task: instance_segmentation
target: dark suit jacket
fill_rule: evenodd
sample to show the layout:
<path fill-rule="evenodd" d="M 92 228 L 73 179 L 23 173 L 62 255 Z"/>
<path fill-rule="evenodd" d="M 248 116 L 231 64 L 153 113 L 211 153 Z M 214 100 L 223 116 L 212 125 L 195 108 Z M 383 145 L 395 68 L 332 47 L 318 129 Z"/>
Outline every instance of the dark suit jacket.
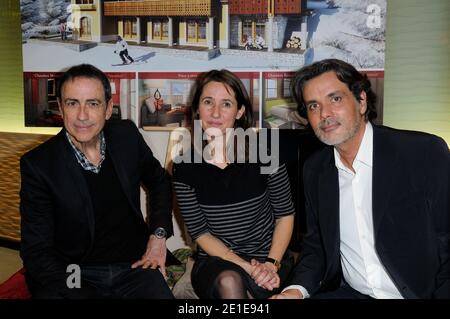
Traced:
<path fill-rule="evenodd" d="M 373 125 L 373 216 L 375 247 L 381 261 L 400 292 L 406 298 L 450 298 L 449 271 L 449 152 L 446 144 L 441 138 L 425 133 L 399 130 Z M 304 286 L 310 294 L 336 289 L 341 282 L 342 277 L 340 255 L 339 200 L 338 172 L 335 166 L 333 148 L 327 147 L 309 158 L 304 167 L 304 179 L 306 203 L 307 227 L 304 250 L 294 273 L 292 283 Z"/>
<path fill-rule="evenodd" d="M 28 274 L 38 284 L 58 291 L 65 290 L 66 266 L 71 263 L 81 264 L 93 247 L 94 229 L 94 213 L 87 185 L 73 151 L 62 130 L 56 136 L 24 155 L 21 159 L 21 251 L 21 255 Z M 110 156 L 126 196 L 135 214 L 145 222 L 140 209 L 140 184 L 150 191 L 150 209 L 149 228 L 150 232 L 160 226 L 168 230 L 168 236 L 172 235 L 171 200 L 171 185 L 166 173 L 154 156 L 136 127 L 130 120 L 106 123 L 104 131 L 108 155 Z"/>

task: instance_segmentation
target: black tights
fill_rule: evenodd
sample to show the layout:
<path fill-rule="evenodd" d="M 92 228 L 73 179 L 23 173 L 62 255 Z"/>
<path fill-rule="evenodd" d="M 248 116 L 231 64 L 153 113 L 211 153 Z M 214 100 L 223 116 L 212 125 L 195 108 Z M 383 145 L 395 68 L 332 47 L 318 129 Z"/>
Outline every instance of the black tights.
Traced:
<path fill-rule="evenodd" d="M 202 299 L 264 299 L 270 297 L 274 292 L 269 291 L 258 286 L 252 278 L 242 268 L 235 264 L 217 257 L 198 258 L 193 267 L 191 277 L 192 281 L 192 285 L 197 295 Z"/>
<path fill-rule="evenodd" d="M 214 283 L 213 292 L 214 298 L 221 299 L 245 299 L 252 298 L 251 294 L 248 292 L 241 274 L 235 271 L 231 270 L 225 270 L 220 273 L 217 277 Z"/>

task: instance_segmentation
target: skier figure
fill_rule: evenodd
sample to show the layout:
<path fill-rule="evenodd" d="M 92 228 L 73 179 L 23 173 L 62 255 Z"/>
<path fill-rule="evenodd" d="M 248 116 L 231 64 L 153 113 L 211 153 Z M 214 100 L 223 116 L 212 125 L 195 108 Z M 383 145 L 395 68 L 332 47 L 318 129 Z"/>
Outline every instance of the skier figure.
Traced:
<path fill-rule="evenodd" d="M 247 37 L 246 35 L 246 40 L 244 44 L 245 51 L 246 50 L 251 49 L 253 45 L 253 42 L 252 37 L 253 36 L 249 35 Z"/>
<path fill-rule="evenodd" d="M 265 44 L 265 41 L 263 37 L 262 38 L 260 34 L 259 33 L 256 37 L 255 41 L 255 45 L 257 49 L 262 50 Z"/>
<path fill-rule="evenodd" d="M 60 35 L 61 35 L 61 39 L 62 41 L 67 40 L 66 28 L 66 23 L 64 22 L 62 22 L 59 27 Z"/>
<path fill-rule="evenodd" d="M 123 62 L 123 64 L 128 64 L 126 58 L 132 63 L 134 62 L 133 58 L 128 54 L 128 45 L 126 41 L 121 38 L 121 36 L 118 36 L 118 39 L 116 43 L 116 48 L 114 52 L 115 53 L 119 53 L 119 55 Z"/>

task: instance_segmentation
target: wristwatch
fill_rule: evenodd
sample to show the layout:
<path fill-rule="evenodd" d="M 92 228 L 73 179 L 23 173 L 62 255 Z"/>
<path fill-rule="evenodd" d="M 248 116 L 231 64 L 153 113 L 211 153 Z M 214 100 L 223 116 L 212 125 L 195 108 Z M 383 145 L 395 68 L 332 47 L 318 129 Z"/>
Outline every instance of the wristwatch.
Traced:
<path fill-rule="evenodd" d="M 166 238 L 167 234 L 166 230 L 163 227 L 159 227 L 155 229 L 154 234 L 157 237 L 155 238 L 161 239 Z"/>
<path fill-rule="evenodd" d="M 280 261 L 277 260 L 269 257 L 266 257 L 265 260 L 265 262 L 268 262 L 274 264 L 277 269 L 277 271 L 279 271 L 281 267 L 281 265 Z"/>

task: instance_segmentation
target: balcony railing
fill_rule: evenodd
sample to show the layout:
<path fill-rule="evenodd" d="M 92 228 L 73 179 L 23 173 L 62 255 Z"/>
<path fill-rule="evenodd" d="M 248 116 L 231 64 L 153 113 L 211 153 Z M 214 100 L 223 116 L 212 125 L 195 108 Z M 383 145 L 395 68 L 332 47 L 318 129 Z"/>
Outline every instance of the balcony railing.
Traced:
<path fill-rule="evenodd" d="M 78 6 L 80 10 L 89 11 L 95 11 L 96 9 L 96 5 L 94 4 L 80 4 L 76 5 Z"/>
<path fill-rule="evenodd" d="M 104 15 L 107 16 L 212 16 L 214 6 L 213 4 L 214 0 L 169 0 L 171 1 L 163 0 L 144 0 L 140 1 L 104 1 Z"/>
<path fill-rule="evenodd" d="M 255 14 L 259 15 L 276 14 L 274 15 L 283 14 L 301 14 L 304 0 L 229 0 L 229 12 L 234 15 L 239 14 Z"/>

